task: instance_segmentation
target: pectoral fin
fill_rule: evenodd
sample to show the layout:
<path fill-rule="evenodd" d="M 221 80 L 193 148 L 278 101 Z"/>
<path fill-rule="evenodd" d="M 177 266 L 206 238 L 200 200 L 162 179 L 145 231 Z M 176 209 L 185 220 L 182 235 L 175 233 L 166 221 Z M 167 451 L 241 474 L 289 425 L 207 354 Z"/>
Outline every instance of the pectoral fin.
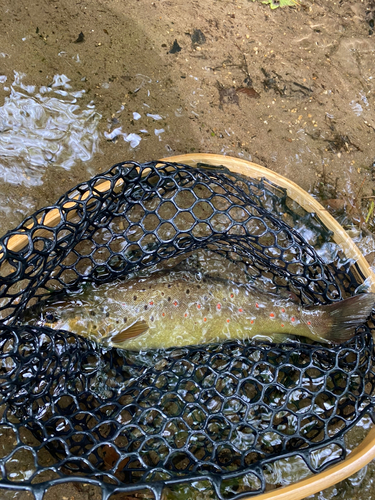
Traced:
<path fill-rule="evenodd" d="M 109 339 L 112 344 L 119 344 L 127 340 L 132 338 L 137 337 L 145 332 L 149 327 L 145 321 L 141 320 L 134 323 L 120 332 L 114 336 Z"/>

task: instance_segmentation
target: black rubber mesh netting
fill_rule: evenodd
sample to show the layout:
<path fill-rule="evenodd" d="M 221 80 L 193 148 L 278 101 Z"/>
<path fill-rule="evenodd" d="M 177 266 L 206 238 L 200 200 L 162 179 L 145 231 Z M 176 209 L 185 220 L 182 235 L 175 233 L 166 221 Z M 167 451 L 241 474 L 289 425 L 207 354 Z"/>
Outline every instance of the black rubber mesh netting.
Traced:
<path fill-rule="evenodd" d="M 168 265 L 202 248 L 211 251 L 240 266 L 251 280 L 264 279 L 280 289 L 285 288 L 296 293 L 304 304 L 331 302 L 353 294 L 364 279 L 357 265 L 338 251 L 336 263 L 327 264 L 293 227 L 303 221 L 327 239 L 330 233 L 313 214 L 309 214 L 268 181 L 245 178 L 226 169 L 155 162 L 143 164 L 124 162 L 67 192 L 55 205 L 37 212 L 0 240 L 1 341 L 0 368 L 1 419 L 0 428 L 0 487 L 31 490 L 39 499 L 50 485 L 71 480 L 101 485 L 104 498 L 117 491 L 130 492 L 148 487 L 158 499 L 164 486 L 208 479 L 220 499 L 236 493 L 254 495 L 265 490 L 265 467 L 277 459 L 300 455 L 313 473 L 346 457 L 344 435 L 364 414 L 372 412 L 374 387 L 372 321 L 359 328 L 354 339 L 338 347 L 302 343 L 274 344 L 249 341 L 185 347 L 141 354 L 123 350 L 103 348 L 93 342 L 68 332 L 22 325 L 22 311 L 56 291 L 60 293 L 86 280 L 107 281 L 149 268 Z M 329 461 L 320 462 L 316 451 L 328 445 L 338 448 Z"/>

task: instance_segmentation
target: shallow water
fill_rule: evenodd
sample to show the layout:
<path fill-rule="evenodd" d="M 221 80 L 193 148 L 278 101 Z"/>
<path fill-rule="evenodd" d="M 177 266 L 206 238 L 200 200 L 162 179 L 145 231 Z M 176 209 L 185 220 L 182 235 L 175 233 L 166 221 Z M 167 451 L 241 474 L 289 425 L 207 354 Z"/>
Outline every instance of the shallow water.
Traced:
<path fill-rule="evenodd" d="M 91 102 L 82 110 L 79 102 L 86 91 L 82 90 L 72 91 L 69 78 L 64 75 L 54 75 L 51 84 L 38 88 L 34 85 L 27 85 L 22 81 L 26 75 L 15 72 L 14 79 L 10 86 L 4 85 L 4 91 L 9 91 L 9 96 L 4 98 L 4 103 L 0 108 L 0 177 L 3 181 L 13 184 L 23 184 L 28 187 L 41 185 L 44 169 L 58 167 L 68 170 L 79 160 L 84 162 L 89 161 L 98 150 L 99 134 L 97 129 L 101 115 L 95 111 L 95 105 Z"/>
<path fill-rule="evenodd" d="M 173 154 L 200 151 L 233 155 L 265 165 L 325 199 L 347 202 L 346 211 L 354 204 L 350 217 L 372 221 L 371 206 L 374 184 L 373 169 L 374 93 L 372 20 L 374 15 L 373 1 L 332 2 L 328 0 L 303 1 L 304 7 L 273 11 L 259 2 L 237 1 L 227 4 L 213 0 L 199 5 L 183 2 L 147 1 L 120 3 L 113 0 L 77 3 L 72 0 L 57 2 L 42 1 L 32 7 L 16 0 L 2 3 L 1 28 L 0 125 L 0 173 L 2 185 L 0 192 L 0 222 L 3 234 L 36 209 L 52 203 L 69 188 L 94 174 L 104 171 L 117 161 L 132 159 L 143 161 Z M 323 500 L 334 498 L 371 498 L 375 496 L 373 484 L 374 465 L 370 464 L 365 471 L 315 497 Z M 372 231 L 366 231 L 360 223 L 347 228 L 375 270 L 375 246 Z M 261 98 L 254 99 L 241 91 L 235 100 L 233 90 L 221 102 L 217 82 L 229 90 L 252 85 Z M 59 495 L 85 500 L 90 493 L 74 489 L 68 492 L 61 488 Z M 336 248 L 324 243 L 318 251 L 329 260 L 336 256 Z M 190 37 L 196 27 L 205 34 L 205 42 L 193 43 Z M 182 49 L 180 53 L 168 53 L 176 38 Z M 300 229 L 312 243 L 314 237 L 302 223 Z M 336 210 L 335 215 L 341 223 L 347 217 Z M 328 194 L 320 184 L 335 186 Z M 27 498 L 23 492 L 6 498 Z M 76 43 L 80 32 L 84 32 L 84 41 Z M 183 498 L 180 491 L 173 498 Z"/>

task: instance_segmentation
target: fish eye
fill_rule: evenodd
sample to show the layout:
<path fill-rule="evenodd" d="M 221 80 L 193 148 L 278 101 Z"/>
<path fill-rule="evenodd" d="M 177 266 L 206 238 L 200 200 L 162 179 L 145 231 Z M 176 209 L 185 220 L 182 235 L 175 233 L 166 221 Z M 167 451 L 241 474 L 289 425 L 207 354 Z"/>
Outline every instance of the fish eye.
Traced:
<path fill-rule="evenodd" d="M 51 313 L 46 313 L 45 317 L 47 321 L 51 322 L 52 321 L 54 320 L 54 315 Z"/>

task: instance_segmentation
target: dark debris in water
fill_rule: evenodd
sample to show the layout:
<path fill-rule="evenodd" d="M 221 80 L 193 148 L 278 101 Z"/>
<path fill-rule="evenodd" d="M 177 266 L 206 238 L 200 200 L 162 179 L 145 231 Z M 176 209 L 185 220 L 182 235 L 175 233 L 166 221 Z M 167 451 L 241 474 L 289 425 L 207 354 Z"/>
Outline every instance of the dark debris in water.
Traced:
<path fill-rule="evenodd" d="M 206 38 L 203 32 L 199 29 L 195 29 L 192 34 L 191 36 L 191 40 L 193 45 L 203 45 L 205 42 L 206 44 Z"/>
<path fill-rule="evenodd" d="M 371 36 L 374 32 L 375 20 L 375 0 L 370 0 L 367 6 L 366 11 L 366 20 L 369 26 L 369 30 L 368 34 Z"/>
<path fill-rule="evenodd" d="M 218 89 L 220 102 L 219 107 L 222 107 L 223 104 L 235 104 L 239 106 L 239 98 L 235 88 L 234 87 L 226 88 L 219 82 L 217 81 L 216 85 Z"/>
<path fill-rule="evenodd" d="M 178 43 L 176 38 L 169 52 L 170 53 L 172 54 L 180 52 L 182 49 Z"/>
<path fill-rule="evenodd" d="M 262 83 L 265 91 L 273 90 L 276 94 L 283 96 L 285 95 L 286 86 L 281 84 L 280 85 L 281 80 L 281 76 L 275 73 L 274 72 L 274 76 L 271 76 L 271 74 L 267 72 L 264 68 L 261 68 L 262 73 L 264 74 L 265 78 Z"/>
<path fill-rule="evenodd" d="M 254 88 L 250 87 L 231 87 L 227 88 L 222 85 L 218 80 L 216 86 L 218 90 L 219 94 L 219 98 L 220 102 L 219 107 L 222 108 L 223 104 L 235 104 L 239 106 L 239 94 L 241 94 L 251 98 L 260 98 L 260 93 L 256 92 Z"/>
<path fill-rule="evenodd" d="M 277 94 L 281 96 L 288 97 L 292 97 L 297 95 L 295 94 L 300 94 L 305 97 L 309 97 L 314 90 L 296 81 L 292 80 L 286 80 L 280 75 L 274 71 L 269 72 L 263 68 L 260 69 L 265 77 L 262 83 L 265 91 L 273 90 Z"/>
<path fill-rule="evenodd" d="M 330 150 L 335 153 L 342 151 L 350 152 L 353 148 L 357 151 L 361 151 L 360 147 L 353 143 L 349 136 L 343 134 L 335 133 L 333 137 L 325 140 L 329 143 L 328 144 Z"/>
<path fill-rule="evenodd" d="M 253 89 L 255 88 L 243 87 L 239 87 L 235 89 L 237 93 L 241 93 L 251 98 L 259 98 L 260 96 L 260 94 Z"/>
<path fill-rule="evenodd" d="M 76 40 L 75 39 L 74 43 L 80 43 L 84 42 L 85 38 L 84 33 L 81 31 L 78 36 Z"/>

